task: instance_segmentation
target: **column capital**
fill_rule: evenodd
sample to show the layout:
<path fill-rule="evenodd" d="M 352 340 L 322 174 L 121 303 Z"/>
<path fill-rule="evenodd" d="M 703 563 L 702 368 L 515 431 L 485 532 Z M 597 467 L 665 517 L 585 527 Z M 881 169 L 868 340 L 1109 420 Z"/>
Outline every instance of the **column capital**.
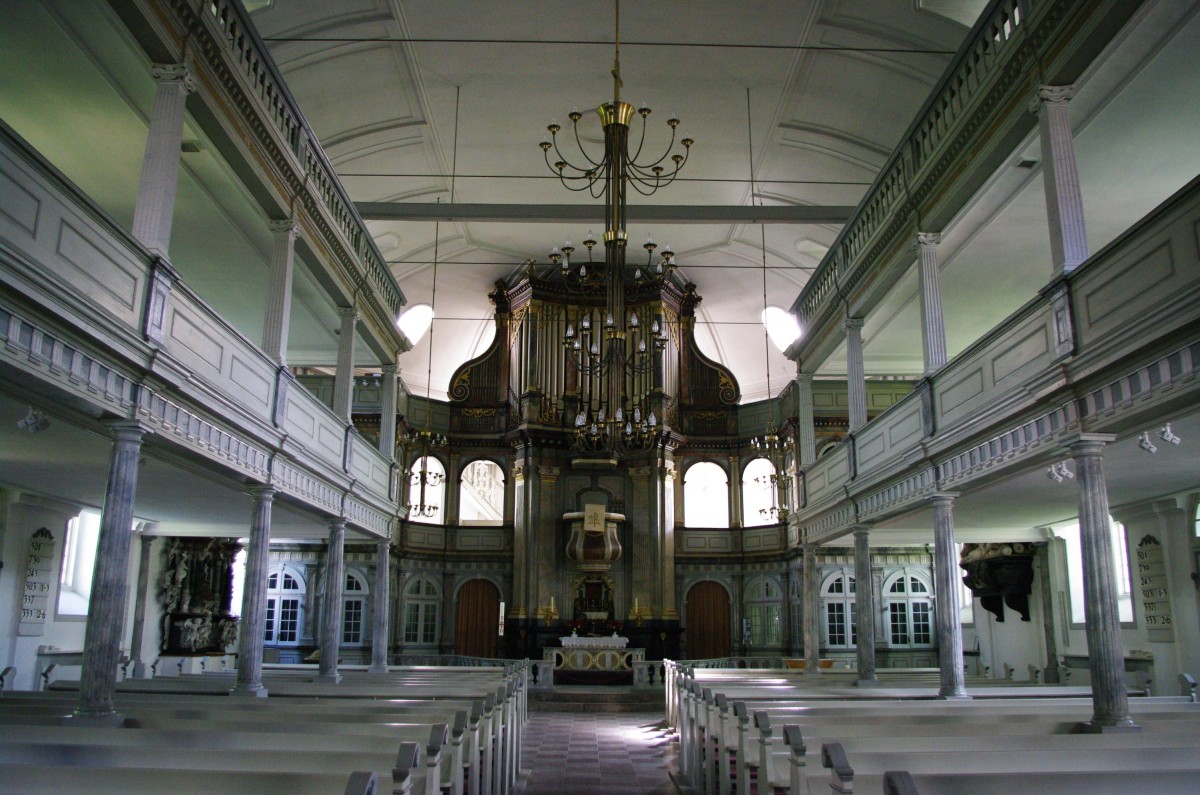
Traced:
<path fill-rule="evenodd" d="M 272 502 L 277 492 L 273 486 L 267 485 L 257 485 L 249 488 L 249 494 L 257 500 L 268 502 Z"/>
<path fill-rule="evenodd" d="M 356 306 L 339 306 L 337 309 L 338 316 L 342 318 L 351 318 L 358 319 L 358 312 Z"/>
<path fill-rule="evenodd" d="M 294 240 L 298 233 L 298 226 L 293 218 L 277 220 L 273 219 L 269 221 L 269 227 L 272 232 L 277 233 L 287 233 Z"/>
<path fill-rule="evenodd" d="M 917 232 L 914 239 L 914 247 L 917 248 L 928 246 L 938 246 L 942 241 L 942 233 L 938 232 Z"/>
<path fill-rule="evenodd" d="M 960 496 L 961 492 L 943 491 L 938 491 L 928 494 L 923 498 L 927 501 L 935 504 L 940 503 L 951 503 Z"/>
<path fill-rule="evenodd" d="M 862 523 L 864 524 L 859 524 L 851 525 L 852 534 L 856 540 L 860 537 L 869 537 L 870 532 L 874 525 Z"/>
<path fill-rule="evenodd" d="M 1041 85 L 1036 89 L 1035 96 L 1030 104 L 1030 110 L 1036 114 L 1043 105 L 1065 105 L 1073 98 L 1075 91 L 1074 85 Z"/>
<path fill-rule="evenodd" d="M 195 91 L 196 85 L 190 69 L 186 64 L 157 64 L 152 64 L 151 71 L 152 76 L 157 83 L 178 83 L 189 93 Z"/>
<path fill-rule="evenodd" d="M 814 379 L 814 374 L 800 371 L 798 363 L 795 379 L 798 383 L 804 383 L 811 384 Z"/>
<path fill-rule="evenodd" d="M 136 441 L 140 442 L 145 435 L 154 433 L 153 428 L 139 420 L 125 419 L 109 420 L 104 423 L 113 439 L 123 441 Z"/>
<path fill-rule="evenodd" d="M 860 317 L 849 317 L 844 319 L 843 324 L 843 329 L 847 330 L 856 329 L 860 329 L 864 326 L 865 319 Z"/>
<path fill-rule="evenodd" d="M 381 373 L 385 376 L 395 377 L 399 369 L 397 363 L 381 364 Z"/>
<path fill-rule="evenodd" d="M 1116 440 L 1116 434 L 1090 433 L 1078 433 L 1062 441 L 1060 445 L 1074 455 L 1098 454 L 1107 445 Z"/>

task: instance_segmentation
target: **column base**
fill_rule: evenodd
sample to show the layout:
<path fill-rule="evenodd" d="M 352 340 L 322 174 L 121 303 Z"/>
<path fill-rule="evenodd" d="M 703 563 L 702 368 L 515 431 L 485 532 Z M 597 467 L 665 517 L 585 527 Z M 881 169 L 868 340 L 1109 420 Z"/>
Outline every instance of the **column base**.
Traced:
<path fill-rule="evenodd" d="M 268 689 L 260 685 L 247 685 L 239 684 L 229 691 L 229 696 L 240 697 L 251 697 L 264 698 L 268 697 Z"/>
<path fill-rule="evenodd" d="M 100 714 L 81 713 L 77 712 L 62 717 L 61 721 L 63 726 L 79 726 L 91 728 L 124 728 L 126 724 L 126 717 L 116 712 Z"/>
<path fill-rule="evenodd" d="M 964 691 L 954 691 L 956 692 L 945 693 L 939 692 L 937 698 L 941 700 L 970 700 L 973 698 Z"/>
<path fill-rule="evenodd" d="M 882 685 L 882 683 L 878 678 L 873 675 L 865 678 L 860 678 L 856 680 L 855 685 L 857 687 L 877 687 Z"/>
<path fill-rule="evenodd" d="M 1108 734 L 1131 733 L 1138 733 L 1142 731 L 1142 727 L 1136 724 L 1130 719 L 1127 718 L 1114 724 L 1104 724 L 1100 723 L 1094 719 L 1090 721 L 1079 724 L 1079 729 L 1080 733 L 1091 734 Z"/>
<path fill-rule="evenodd" d="M 385 664 L 379 665 L 371 664 L 367 669 L 367 673 L 385 673 L 389 672 L 389 666 Z"/>
<path fill-rule="evenodd" d="M 314 683 L 323 684 L 338 684 L 342 679 L 341 675 L 337 672 L 330 674 L 319 674 L 313 679 Z"/>
<path fill-rule="evenodd" d="M 142 679 L 149 678 L 147 674 L 148 670 L 148 666 L 140 659 L 134 661 L 131 668 L 132 671 L 131 678 L 138 679 Z"/>

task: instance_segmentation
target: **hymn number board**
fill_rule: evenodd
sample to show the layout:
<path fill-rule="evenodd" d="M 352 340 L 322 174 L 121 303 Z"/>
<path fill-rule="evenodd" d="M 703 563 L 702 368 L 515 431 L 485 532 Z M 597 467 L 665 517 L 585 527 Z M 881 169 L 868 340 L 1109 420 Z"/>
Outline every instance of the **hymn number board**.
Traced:
<path fill-rule="evenodd" d="M 1173 641 L 1172 609 L 1170 599 L 1163 548 L 1157 538 L 1147 535 L 1140 540 L 1136 551 L 1138 580 L 1142 595 L 1145 620 L 1149 640 L 1162 641 Z"/>
<path fill-rule="evenodd" d="M 22 636 L 39 636 L 44 634 L 44 625 L 47 617 L 48 603 L 53 585 L 56 542 L 48 529 L 42 527 L 31 536 L 28 548 L 18 634 Z"/>

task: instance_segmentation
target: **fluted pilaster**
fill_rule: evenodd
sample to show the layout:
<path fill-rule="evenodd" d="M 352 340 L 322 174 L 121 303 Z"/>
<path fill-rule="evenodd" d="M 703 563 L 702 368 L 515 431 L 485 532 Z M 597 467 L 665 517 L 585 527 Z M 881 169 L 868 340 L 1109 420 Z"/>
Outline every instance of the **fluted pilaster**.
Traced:
<path fill-rule="evenodd" d="M 842 323 L 846 336 L 847 380 L 849 415 L 849 430 L 853 432 L 867 423 L 867 416 L 865 376 L 861 332 L 864 322 L 863 318 L 848 318 Z"/>
<path fill-rule="evenodd" d="M 133 236 L 152 252 L 167 259 L 176 197 L 186 98 L 195 86 L 187 66 L 182 64 L 155 64 L 151 73 L 158 84 L 143 161 L 132 227 Z"/>
<path fill-rule="evenodd" d="M 1046 200 L 1054 273 L 1068 273 L 1088 258 L 1088 251 L 1082 198 L 1068 109 L 1074 90 L 1074 86 L 1040 86 L 1032 106 L 1038 115 L 1043 168 L 1043 178 Z"/>
<path fill-rule="evenodd" d="M 271 221 L 270 226 L 273 236 L 273 245 L 267 289 L 263 336 L 263 348 L 265 353 L 274 360 L 277 365 L 285 366 L 289 332 L 294 263 L 294 245 L 296 237 L 296 225 L 292 219 L 278 221 Z"/>
<path fill-rule="evenodd" d="M 335 376 L 333 404 L 333 413 L 347 423 L 351 421 L 354 378 L 354 359 L 356 322 L 358 318 L 357 310 L 353 307 L 338 307 L 338 314 L 341 319 L 339 335 L 337 366 Z"/>
<path fill-rule="evenodd" d="M 947 362 L 947 352 L 942 299 L 940 285 L 940 272 L 937 249 L 941 241 L 941 235 L 932 233 L 917 233 L 915 246 L 919 254 L 918 271 L 920 289 L 924 372 L 928 374 L 942 367 Z"/>
<path fill-rule="evenodd" d="M 394 363 L 382 364 L 381 370 L 382 378 L 381 413 L 379 447 L 379 451 L 386 459 L 391 460 L 395 455 L 397 400 L 398 385 L 397 380 L 398 366 Z"/>

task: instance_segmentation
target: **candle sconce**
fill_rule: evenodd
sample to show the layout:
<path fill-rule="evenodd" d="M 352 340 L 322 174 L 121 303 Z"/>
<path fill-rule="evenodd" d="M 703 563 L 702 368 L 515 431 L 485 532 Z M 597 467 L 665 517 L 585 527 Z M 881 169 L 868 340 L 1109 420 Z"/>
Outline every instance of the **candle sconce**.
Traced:
<path fill-rule="evenodd" d="M 644 620 L 653 618 L 653 610 L 649 607 L 639 606 L 635 605 L 630 611 L 629 618 L 635 622 L 639 628 L 643 625 Z"/>

